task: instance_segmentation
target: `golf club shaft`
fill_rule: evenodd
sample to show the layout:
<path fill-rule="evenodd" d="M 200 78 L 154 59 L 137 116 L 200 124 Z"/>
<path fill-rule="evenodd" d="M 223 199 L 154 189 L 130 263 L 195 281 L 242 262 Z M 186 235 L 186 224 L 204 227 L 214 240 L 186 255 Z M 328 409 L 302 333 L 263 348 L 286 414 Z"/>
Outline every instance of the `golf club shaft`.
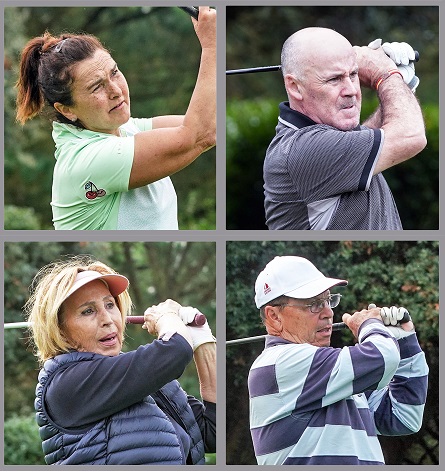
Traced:
<path fill-rule="evenodd" d="M 226 75 L 244 74 L 251 73 L 265 72 L 276 71 L 281 70 L 281 65 L 277 65 L 275 66 L 271 66 L 255 67 L 251 68 L 239 69 L 228 70 L 226 71 Z M 415 62 L 419 62 L 420 55 L 418 51 L 414 51 L 415 53 Z"/>
<path fill-rule="evenodd" d="M 275 65 L 277 66 L 270 66 L 258 67 L 242 69 L 226 70 L 226 75 L 244 74 L 251 73 L 263 72 L 276 71 L 281 70 L 281 66 L 279 65 Z"/>
<path fill-rule="evenodd" d="M 31 322 L 13 322 L 4 324 L 4 329 L 27 328 L 31 326 Z M 205 316 L 201 313 L 197 313 L 194 318 L 194 320 L 188 325 L 193 326 L 200 326 L 204 325 L 207 320 Z M 144 324 L 144 316 L 126 316 L 126 324 Z"/>
<path fill-rule="evenodd" d="M 226 341 L 226 345 L 244 344 L 247 343 L 259 341 L 265 339 L 267 335 L 260 335 L 258 336 L 257 336 Z M 338 331 L 346 328 L 347 327 L 345 323 L 341 322 L 339 323 L 334 323 L 332 326 L 332 331 Z"/>
<path fill-rule="evenodd" d="M 226 341 L 226 345 L 242 344 L 264 340 L 267 335 L 261 335 L 257 336 Z M 332 323 L 332 331 L 340 331 L 347 328 L 347 326 L 344 322 Z M 406 310 L 403 317 L 399 322 L 399 324 L 403 324 L 411 320 L 411 318 L 408 311 Z"/>
<path fill-rule="evenodd" d="M 194 318 L 195 319 L 191 322 L 187 324 L 190 326 L 200 326 L 204 325 L 206 321 L 207 321 L 205 316 L 201 313 L 197 313 Z M 126 323 L 129 324 L 144 324 L 145 320 L 144 321 L 144 316 L 127 316 L 126 319 Z"/>

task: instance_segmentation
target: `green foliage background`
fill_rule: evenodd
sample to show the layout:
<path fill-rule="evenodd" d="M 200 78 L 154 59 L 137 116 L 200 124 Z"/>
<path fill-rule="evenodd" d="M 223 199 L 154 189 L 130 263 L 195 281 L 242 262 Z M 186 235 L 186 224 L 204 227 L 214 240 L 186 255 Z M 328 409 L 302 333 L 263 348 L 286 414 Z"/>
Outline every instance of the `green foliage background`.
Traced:
<path fill-rule="evenodd" d="M 134 306 L 133 314 L 143 314 L 146 308 L 171 298 L 186 306 L 195 306 L 206 314 L 213 333 L 216 333 L 216 279 L 215 242 L 176 242 L 168 243 L 141 242 L 6 242 L 4 258 L 5 305 L 4 322 L 24 321 L 22 309 L 29 295 L 28 287 L 39 269 L 53 260 L 63 259 L 66 255 L 89 254 L 106 263 L 130 280 L 129 290 Z M 44 464 L 37 426 L 34 419 L 34 396 L 39 367 L 25 330 L 21 329 L 5 329 L 4 342 L 4 415 L 5 423 L 4 434 L 5 464 Z M 147 332 L 136 325 L 129 325 L 126 330 L 125 352 L 153 340 Z M 198 379 L 193 361 L 179 380 L 183 388 L 190 394 L 200 398 Z M 209 455 L 208 461 L 215 460 Z"/>
<path fill-rule="evenodd" d="M 96 35 L 110 51 L 128 81 L 132 107 L 132 117 L 145 117 L 185 113 L 196 81 L 200 57 L 200 47 L 189 16 L 177 8 L 140 6 L 136 7 L 6 7 L 4 24 L 5 74 L 5 119 L 5 229 L 12 229 L 53 229 L 50 204 L 51 196 L 52 170 L 54 165 L 54 144 L 51 137 L 51 124 L 44 118 L 31 120 L 23 128 L 15 122 L 15 89 L 20 51 L 30 38 L 42 35 L 45 29 L 56 35 L 62 32 L 85 32 Z M 215 229 L 216 222 L 215 209 L 216 174 L 215 159 L 216 151 L 212 149 L 201 156 L 192 164 L 172 177 L 178 195 L 179 229 Z M 28 221 L 32 218 L 32 228 Z"/>
<path fill-rule="evenodd" d="M 439 381 L 439 246 L 438 242 L 384 241 L 265 241 L 245 242 L 227 242 L 226 267 L 226 320 L 228 340 L 265 334 L 265 330 L 261 323 L 259 313 L 254 304 L 254 285 L 257 276 L 267 263 L 277 255 L 298 255 L 311 260 L 322 273 L 331 277 L 349 280 L 348 287 L 339 287 L 337 292 L 343 294 L 341 304 L 335 311 L 334 322 L 339 322 L 344 312 L 352 313 L 367 307 L 370 302 L 380 306 L 402 305 L 408 309 L 414 321 L 421 346 L 425 353 L 430 370 L 428 395 L 422 428 L 418 434 L 380 439 L 387 464 L 410 465 L 439 464 Z M 264 342 L 259 341 L 246 344 L 227 346 L 226 402 L 228 406 L 226 414 L 227 426 L 227 464 L 243 465 L 256 464 L 249 429 L 247 378 L 250 366 L 263 348 Z M 333 333 L 331 346 L 340 347 L 354 343 L 351 332 L 341 332 Z"/>
<path fill-rule="evenodd" d="M 416 65 L 416 72 L 421 81 L 416 93 L 424 113 L 428 144 L 425 150 L 413 159 L 385 171 L 384 175 L 391 189 L 398 207 L 404 229 L 438 229 L 439 169 L 439 89 L 438 84 L 439 46 L 439 23 L 438 6 L 270 6 L 260 7 L 232 6 L 227 8 L 227 38 L 226 42 L 227 70 L 280 64 L 280 55 L 283 42 L 294 32 L 309 25 L 332 28 L 345 36 L 354 45 L 366 45 L 375 38 L 381 38 L 385 41 L 405 41 L 413 45 L 420 53 L 420 60 Z M 226 187 L 227 229 L 265 229 L 264 202 L 262 169 L 266 149 L 274 135 L 277 122 L 279 102 L 287 100 L 280 71 L 227 76 L 226 83 L 227 106 L 226 110 L 227 182 Z M 364 89 L 362 109 L 362 121 L 376 109 L 378 103 L 374 93 Z"/>

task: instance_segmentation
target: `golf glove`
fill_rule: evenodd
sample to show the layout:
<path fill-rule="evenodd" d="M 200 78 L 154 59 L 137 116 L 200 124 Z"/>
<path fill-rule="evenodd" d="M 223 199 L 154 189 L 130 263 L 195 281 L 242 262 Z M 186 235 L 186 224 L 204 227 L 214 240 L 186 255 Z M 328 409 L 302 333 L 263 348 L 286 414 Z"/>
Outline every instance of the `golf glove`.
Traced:
<path fill-rule="evenodd" d="M 175 301 L 171 299 L 167 299 L 166 301 L 162 302 L 150 308 L 158 315 L 165 315 L 170 314 L 174 315 L 179 316 L 179 311 L 181 307 L 181 305 Z"/>
<path fill-rule="evenodd" d="M 170 299 L 163 302 L 148 308 L 144 311 L 144 316 L 147 315 L 148 321 L 145 321 L 142 327 L 143 329 L 147 329 L 149 333 L 153 335 L 157 334 L 159 339 L 168 340 L 174 332 L 181 332 L 182 319 L 179 316 L 179 312 L 181 305 L 175 301 Z M 174 316 L 169 316 L 163 319 L 164 315 L 172 315 Z"/>
<path fill-rule="evenodd" d="M 398 307 L 393 306 L 391 307 L 385 307 L 381 308 L 380 312 L 384 325 L 389 329 L 396 339 L 404 338 L 413 334 L 416 330 L 407 331 L 400 327 L 399 323 L 403 318 L 407 310 L 402 307 L 398 308 Z"/>
<path fill-rule="evenodd" d="M 402 320 L 404 316 L 407 311 L 405 308 L 401 307 L 400 308 L 393 306 L 389 307 L 385 307 L 381 308 L 380 314 L 385 325 L 390 327 L 390 325 L 394 326 L 398 325 L 401 320 Z"/>
<path fill-rule="evenodd" d="M 204 325 L 195 327 L 196 326 L 186 326 L 192 339 L 193 351 L 203 344 L 208 343 L 215 343 L 216 339 L 213 335 L 211 331 L 210 327 L 207 320 Z"/>
<path fill-rule="evenodd" d="M 390 43 L 386 42 L 382 44 L 382 47 L 387 56 L 388 56 L 393 60 L 396 65 L 407 65 L 411 62 L 415 62 L 415 54 L 414 50 L 408 43 L 404 42 L 394 42 Z"/>
<path fill-rule="evenodd" d="M 369 43 L 368 47 L 375 49 L 382 47 L 385 53 L 395 64 L 398 70 L 402 75 L 404 81 L 414 93 L 420 82 L 420 79 L 415 74 L 415 68 L 414 63 L 416 58 L 414 49 L 406 42 L 394 42 L 390 43 L 386 42 L 382 44 L 382 40 L 380 38 Z"/>
<path fill-rule="evenodd" d="M 183 322 L 184 324 L 189 325 L 189 324 L 194 322 L 195 320 L 195 316 L 201 313 L 196 308 L 188 306 L 184 307 L 179 308 L 179 316 Z"/>
<path fill-rule="evenodd" d="M 384 324 L 391 332 L 396 339 L 404 338 L 411 335 L 415 333 L 415 330 L 407 331 L 400 327 L 399 321 L 403 319 L 404 315 L 408 312 L 405 308 L 392 306 L 391 308 L 386 307 L 380 308 L 380 315 Z M 376 308 L 376 305 L 372 303 L 368 305 L 368 309 Z"/>

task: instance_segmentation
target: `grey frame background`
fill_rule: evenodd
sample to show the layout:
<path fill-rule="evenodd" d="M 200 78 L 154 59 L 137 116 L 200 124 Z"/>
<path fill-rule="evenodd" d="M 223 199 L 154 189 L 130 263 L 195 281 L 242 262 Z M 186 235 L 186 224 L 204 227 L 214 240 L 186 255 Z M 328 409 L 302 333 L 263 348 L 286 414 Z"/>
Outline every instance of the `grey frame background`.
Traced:
<path fill-rule="evenodd" d="M 225 304 L 225 269 L 226 241 L 272 240 L 277 241 L 308 240 L 435 240 L 444 245 L 445 237 L 443 223 L 443 207 L 439 208 L 439 231 L 368 232 L 364 231 L 349 232 L 339 231 L 334 232 L 250 231 L 225 231 L 225 198 L 225 102 L 226 88 L 225 71 L 226 67 L 225 48 L 225 6 L 260 6 L 264 5 L 285 6 L 310 5 L 422 5 L 426 4 L 439 6 L 439 25 L 443 29 L 445 10 L 445 0 L 437 0 L 433 2 L 424 2 L 408 0 L 403 1 L 361 0 L 352 1 L 284 0 L 278 1 L 216 0 L 212 3 L 218 10 L 218 53 L 217 70 L 218 74 L 217 119 L 217 131 L 218 141 L 216 153 L 217 185 L 216 189 L 217 201 L 217 223 L 215 231 L 144 232 L 140 231 L 105 231 L 101 232 L 87 231 L 60 231 L 56 233 L 51 231 L 0 231 L 1 261 L 4 266 L 4 242 L 40 241 L 191 241 L 216 241 L 217 279 L 217 330 L 219 343 L 217 348 L 218 394 L 217 416 L 218 422 L 217 455 L 217 466 L 207 466 L 212 470 L 258 470 L 258 466 L 225 466 L 226 409 L 232 406 L 225 406 Z M 1 44 L 3 49 L 4 41 L 4 6 L 60 6 L 63 2 L 63 6 L 129 6 L 145 4 L 156 6 L 196 6 L 197 2 L 186 1 L 182 2 L 167 0 L 154 2 L 150 0 L 133 1 L 123 0 L 94 1 L 76 0 L 66 1 L 36 0 L 18 1 L 0 1 Z M 40 467 L 3 466 L 3 442 L 0 448 L 0 470 L 36 470 Z M 443 259 L 441 254 L 440 259 L 440 278 L 439 289 L 441 294 L 445 289 Z M 424 466 L 421 470 L 444 470 L 442 450 L 438 466 Z M 113 470 L 147 470 L 147 468 L 135 466 L 108 467 Z M 440 123 L 444 122 L 443 102 L 444 94 L 440 93 Z M 443 53 L 441 49 L 440 54 L 439 73 L 444 76 Z M 0 292 L 4 298 L 4 275 L 2 270 Z M 389 470 L 406 470 L 405 466 L 384 467 Z M 3 75 L 2 76 L 1 98 L 3 103 L 4 98 Z M 345 470 L 345 467 L 333 466 L 328 470 Z M 286 470 L 303 470 L 292 466 L 280 469 Z M 161 470 L 166 471 L 165 467 L 150 467 L 150 470 Z M 442 139 L 440 145 L 440 155 L 443 155 L 444 144 Z M 88 467 L 88 470 L 103 470 L 103 467 Z M 277 467 L 261 467 L 261 470 L 275 470 Z M 440 166 L 440 179 L 443 180 L 443 166 Z M 443 193 L 439 187 L 439 200 L 442 201 Z M 2 119 L 0 126 L 4 137 L 4 124 Z M 441 325 L 439 329 L 443 337 L 445 328 Z M 73 467 L 72 470 L 87 470 L 81 467 Z M 440 358 L 444 356 L 442 346 L 440 346 Z M 442 409 L 440 414 L 441 424 L 444 418 Z M 0 397 L 2 402 L 4 393 L 2 387 Z M 309 470 L 327 470 L 315 467 Z M 441 372 L 441 387 L 443 382 L 443 372 Z M 0 210 L 3 219 L 3 203 Z M 181 466 L 172 470 L 184 470 Z M 4 420 L 3 409 L 0 418 Z M 2 173 L 0 178 L 2 183 L 4 178 Z M 1 198 L 2 204 L 4 200 L 3 192 Z M 200 5 L 208 3 L 200 1 Z"/>

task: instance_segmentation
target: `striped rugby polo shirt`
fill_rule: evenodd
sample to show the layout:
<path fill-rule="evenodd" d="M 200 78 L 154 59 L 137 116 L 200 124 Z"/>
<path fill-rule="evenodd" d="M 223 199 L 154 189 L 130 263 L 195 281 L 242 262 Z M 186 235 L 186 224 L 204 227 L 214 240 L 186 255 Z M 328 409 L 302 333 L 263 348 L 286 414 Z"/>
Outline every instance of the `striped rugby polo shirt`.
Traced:
<path fill-rule="evenodd" d="M 342 131 L 330 126 L 316 123 L 304 115 L 290 108 L 288 102 L 282 102 L 279 107 L 280 112 L 275 135 L 267 150 L 263 168 L 266 223 L 269 229 L 274 230 L 296 229 L 301 230 L 397 230 L 403 229 L 394 199 L 387 183 L 382 174 L 372 175 L 379 156 L 384 137 L 383 129 L 371 129 L 361 125 L 350 131 Z"/>
<path fill-rule="evenodd" d="M 256 458 L 259 465 L 384 465 L 384 459 L 377 435 L 389 436 L 413 434 L 421 428 L 427 392 L 429 369 L 415 333 L 397 341 L 382 322 L 373 319 L 365 321 L 360 328 L 358 344 L 341 348 L 317 347 L 307 344 L 296 344 L 275 336 L 267 336 L 264 350 L 253 363 L 249 373 L 248 384 L 250 404 L 250 428 Z"/>

